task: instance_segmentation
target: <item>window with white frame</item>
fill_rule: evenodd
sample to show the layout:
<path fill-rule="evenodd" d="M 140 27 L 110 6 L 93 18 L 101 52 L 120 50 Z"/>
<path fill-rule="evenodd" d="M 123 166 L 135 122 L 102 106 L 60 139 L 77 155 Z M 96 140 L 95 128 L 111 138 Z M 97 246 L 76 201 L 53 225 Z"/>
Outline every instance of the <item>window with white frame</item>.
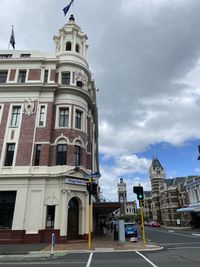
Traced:
<path fill-rule="evenodd" d="M 8 71 L 6 71 L 0 70 L 0 83 L 6 83 L 7 79 L 7 77 Z"/>
<path fill-rule="evenodd" d="M 81 164 L 81 147 L 79 145 L 75 145 L 74 148 L 74 162 L 75 160 L 74 165 L 76 166 L 80 166 Z"/>
<path fill-rule="evenodd" d="M 13 162 L 14 154 L 15 147 L 15 143 L 8 143 L 6 147 L 5 163 L 4 165 L 7 166 L 12 166 Z"/>
<path fill-rule="evenodd" d="M 82 116 L 83 112 L 79 110 L 76 110 L 75 115 L 75 128 L 80 129 L 82 128 Z"/>
<path fill-rule="evenodd" d="M 18 83 L 25 83 L 26 79 L 26 70 L 19 70 L 18 79 Z"/>
<path fill-rule="evenodd" d="M 40 105 L 39 108 L 39 115 L 38 126 L 43 127 L 45 126 L 46 118 L 46 105 Z"/>
<path fill-rule="evenodd" d="M 65 144 L 58 144 L 57 147 L 56 164 L 57 165 L 66 165 L 67 157 L 67 144 L 63 143 Z"/>
<path fill-rule="evenodd" d="M 70 83 L 70 72 L 62 72 L 62 77 L 61 75 L 62 80 L 62 82 L 61 80 L 62 85 L 69 85 Z"/>
<path fill-rule="evenodd" d="M 48 81 L 48 75 L 49 71 L 50 70 L 46 69 L 44 71 L 44 83 L 47 83 Z"/>
<path fill-rule="evenodd" d="M 10 127 L 17 127 L 19 126 L 19 122 L 21 113 L 21 106 L 13 106 L 12 109 L 11 120 Z"/>
<path fill-rule="evenodd" d="M 69 127 L 69 108 L 64 107 L 60 107 L 59 110 L 59 127 Z"/>

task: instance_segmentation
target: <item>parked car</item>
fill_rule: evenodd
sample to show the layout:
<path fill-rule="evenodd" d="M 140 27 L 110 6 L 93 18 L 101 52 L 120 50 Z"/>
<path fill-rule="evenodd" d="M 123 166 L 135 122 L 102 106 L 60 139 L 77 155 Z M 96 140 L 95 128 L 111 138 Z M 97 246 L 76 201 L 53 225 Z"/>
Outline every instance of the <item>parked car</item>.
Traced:
<path fill-rule="evenodd" d="M 146 226 L 159 227 L 160 227 L 160 224 L 158 222 L 154 221 L 150 221 L 148 222 L 144 222 L 145 227 Z"/>
<path fill-rule="evenodd" d="M 154 221 L 151 223 L 151 226 L 156 227 L 160 227 L 160 224 L 158 222 Z"/>
<path fill-rule="evenodd" d="M 134 223 L 124 223 L 125 233 L 125 237 L 137 237 L 137 230 Z"/>

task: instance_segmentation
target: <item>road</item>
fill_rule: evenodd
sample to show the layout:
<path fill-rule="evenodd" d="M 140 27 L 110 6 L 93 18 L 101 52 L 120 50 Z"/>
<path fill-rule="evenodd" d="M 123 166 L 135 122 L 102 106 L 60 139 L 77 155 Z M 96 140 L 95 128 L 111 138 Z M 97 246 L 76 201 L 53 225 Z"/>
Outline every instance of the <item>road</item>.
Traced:
<path fill-rule="evenodd" d="M 10 262 L 0 263 L 0 267 L 16 267 L 25 266 L 29 267 L 33 266 L 42 267 L 46 266 L 71 267 L 142 267 L 178 267 L 200 267 L 200 233 L 194 233 L 185 231 L 169 230 L 162 228 L 156 228 L 146 227 L 145 230 L 147 239 L 164 247 L 162 250 L 151 252 L 139 252 L 135 251 L 127 252 L 104 252 L 98 253 L 94 252 L 90 253 L 76 253 L 68 254 L 55 260 L 36 262 L 38 261 L 30 262 L 17 262 L 9 263 Z"/>

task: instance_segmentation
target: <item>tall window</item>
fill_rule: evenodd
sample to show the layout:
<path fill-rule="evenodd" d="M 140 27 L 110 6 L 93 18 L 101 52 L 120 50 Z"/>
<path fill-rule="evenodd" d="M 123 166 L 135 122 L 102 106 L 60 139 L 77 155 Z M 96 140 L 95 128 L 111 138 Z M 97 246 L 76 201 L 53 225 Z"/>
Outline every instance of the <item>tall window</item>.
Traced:
<path fill-rule="evenodd" d="M 47 83 L 48 81 L 48 71 L 49 70 L 45 69 L 44 74 L 44 83 Z"/>
<path fill-rule="evenodd" d="M 70 83 L 70 72 L 63 72 L 62 75 L 62 84 L 67 85 L 71 84 Z"/>
<path fill-rule="evenodd" d="M 5 164 L 3 165 L 8 166 L 12 166 L 13 162 L 14 152 L 15 148 L 15 144 L 13 143 L 8 143 L 6 149 L 6 151 Z"/>
<path fill-rule="evenodd" d="M 43 105 L 40 106 L 39 122 L 39 126 L 44 126 L 45 124 L 45 106 Z"/>
<path fill-rule="evenodd" d="M 71 51 L 71 42 L 68 41 L 66 44 L 66 51 Z"/>
<path fill-rule="evenodd" d="M 26 70 L 19 70 L 18 83 L 25 83 L 26 77 Z"/>
<path fill-rule="evenodd" d="M 15 205 L 16 197 L 16 191 L 0 191 L 0 229 L 11 229 L 12 227 L 13 217 Z"/>
<path fill-rule="evenodd" d="M 81 165 L 81 147 L 76 145 L 74 147 L 74 154 L 75 166 L 77 166 Z"/>
<path fill-rule="evenodd" d="M 80 52 L 80 48 L 79 44 L 76 44 L 75 50 L 77 50 L 75 51 L 79 53 Z"/>
<path fill-rule="evenodd" d="M 5 71 L 0 71 L 0 83 L 6 83 L 7 77 L 7 73 L 9 72 Z"/>
<path fill-rule="evenodd" d="M 57 159 L 56 164 L 59 165 L 66 165 L 67 149 L 67 145 L 65 144 L 58 144 L 57 147 Z"/>
<path fill-rule="evenodd" d="M 13 127 L 18 127 L 19 123 L 20 115 L 21 111 L 21 107 L 17 106 L 13 106 L 11 118 L 11 121 L 10 126 Z"/>
<path fill-rule="evenodd" d="M 41 145 L 42 144 L 38 144 L 36 145 L 35 156 L 35 160 L 34 164 L 35 166 L 39 166 L 40 160 Z"/>
<path fill-rule="evenodd" d="M 82 112 L 78 110 L 76 110 L 75 121 L 75 128 L 81 129 L 81 124 L 82 116 Z"/>
<path fill-rule="evenodd" d="M 47 207 L 47 214 L 46 227 L 49 228 L 54 228 L 55 212 L 55 205 L 50 206 L 49 204 Z"/>
<path fill-rule="evenodd" d="M 69 121 L 69 109 L 67 108 L 60 108 L 59 111 L 59 127 L 68 127 Z"/>

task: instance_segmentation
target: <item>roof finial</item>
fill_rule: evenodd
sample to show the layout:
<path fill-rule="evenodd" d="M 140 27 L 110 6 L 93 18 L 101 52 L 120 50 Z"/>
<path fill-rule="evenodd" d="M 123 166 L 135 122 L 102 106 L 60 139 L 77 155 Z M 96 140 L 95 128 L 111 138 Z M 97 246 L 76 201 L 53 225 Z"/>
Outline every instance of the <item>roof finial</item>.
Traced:
<path fill-rule="evenodd" d="M 71 14 L 69 20 L 69 21 L 73 21 L 74 23 L 75 20 L 74 16 L 75 15 Z"/>

